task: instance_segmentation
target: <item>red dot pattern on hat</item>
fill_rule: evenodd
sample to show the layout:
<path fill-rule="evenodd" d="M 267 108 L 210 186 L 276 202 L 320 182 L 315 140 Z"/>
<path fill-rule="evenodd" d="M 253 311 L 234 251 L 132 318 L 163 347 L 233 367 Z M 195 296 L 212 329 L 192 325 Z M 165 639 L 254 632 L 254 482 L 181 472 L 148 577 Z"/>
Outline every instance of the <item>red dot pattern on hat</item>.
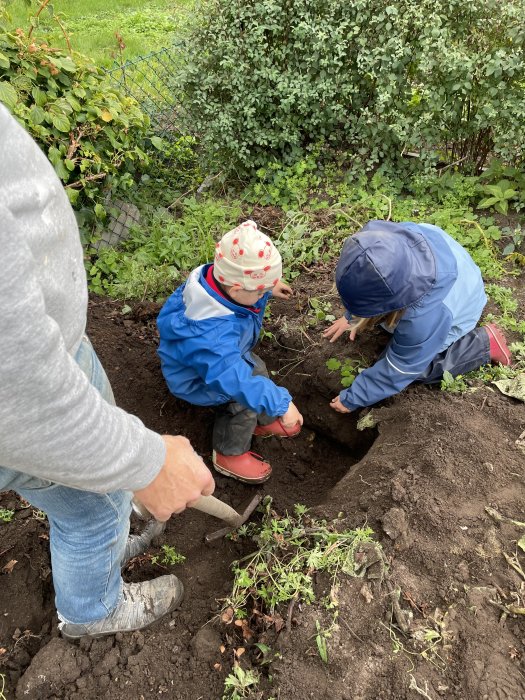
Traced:
<path fill-rule="evenodd" d="M 242 255 L 240 256 L 244 255 L 244 250 L 242 249 L 239 250 L 239 255 Z"/>
<path fill-rule="evenodd" d="M 225 280 L 225 278 L 221 275 L 220 274 L 219 279 L 222 282 L 226 281 Z"/>
<path fill-rule="evenodd" d="M 280 280 L 276 279 L 275 279 L 273 283 L 273 286 L 275 286 L 278 282 Z"/>
<path fill-rule="evenodd" d="M 271 268 L 272 267 L 268 265 L 263 268 L 265 272 L 269 271 Z"/>
<path fill-rule="evenodd" d="M 244 273 L 244 275 L 250 275 L 252 274 L 252 270 L 245 270 Z"/>
<path fill-rule="evenodd" d="M 261 258 L 264 257 L 264 251 L 260 250 L 262 251 L 259 251 L 258 256 L 259 257 Z"/>
<path fill-rule="evenodd" d="M 265 289 L 265 285 L 261 284 L 257 286 L 257 290 L 263 290 Z"/>

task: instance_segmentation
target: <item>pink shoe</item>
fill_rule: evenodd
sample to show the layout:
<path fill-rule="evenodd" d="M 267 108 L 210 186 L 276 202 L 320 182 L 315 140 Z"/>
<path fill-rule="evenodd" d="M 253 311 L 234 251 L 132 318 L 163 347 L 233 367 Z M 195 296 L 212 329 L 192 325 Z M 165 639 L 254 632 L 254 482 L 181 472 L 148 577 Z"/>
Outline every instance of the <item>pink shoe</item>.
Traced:
<path fill-rule="evenodd" d="M 260 437 L 266 437 L 275 436 L 283 438 L 289 438 L 297 436 L 301 430 L 301 425 L 299 422 L 291 428 L 286 428 L 279 417 L 271 423 L 267 425 L 257 425 L 253 434 Z"/>
<path fill-rule="evenodd" d="M 496 364 L 498 363 L 504 366 L 508 366 L 511 365 L 512 359 L 512 354 L 508 347 L 503 331 L 496 325 L 492 323 L 490 323 L 484 326 L 484 327 L 488 334 L 490 343 L 489 350 L 491 362 Z"/>
<path fill-rule="evenodd" d="M 262 483 L 268 480 L 272 471 L 271 465 L 260 456 L 250 451 L 244 453 L 240 455 L 223 455 L 213 450 L 212 457 L 214 468 L 220 473 L 238 480 L 245 483 L 256 484 Z"/>

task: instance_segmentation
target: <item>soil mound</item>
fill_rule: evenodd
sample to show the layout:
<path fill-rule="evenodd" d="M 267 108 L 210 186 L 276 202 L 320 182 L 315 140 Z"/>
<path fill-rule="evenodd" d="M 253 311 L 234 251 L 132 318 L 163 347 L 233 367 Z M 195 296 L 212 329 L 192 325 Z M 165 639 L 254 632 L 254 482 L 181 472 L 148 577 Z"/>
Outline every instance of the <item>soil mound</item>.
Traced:
<path fill-rule="evenodd" d="M 458 397 L 424 387 L 412 388 L 373 411 L 376 427 L 358 431 L 357 419 L 363 415 L 340 416 L 329 409 L 328 401 L 340 391 L 340 375 L 327 369 L 325 360 L 349 355 L 374 357 L 387 339 L 378 331 L 354 346 L 323 341 L 309 301 L 321 287 L 314 277 L 306 277 L 291 304 L 275 301 L 267 328 L 273 335 L 258 348 L 278 382 L 286 385 L 305 414 L 305 428 L 297 440 L 258 440 L 254 447 L 272 461 L 274 476 L 260 491 L 273 495 L 275 509 L 282 512 L 300 502 L 329 518 L 339 516 L 344 527 L 371 525 L 384 550 L 381 575 L 345 580 L 337 592 L 338 614 L 314 604 L 282 612 L 291 621 L 272 642 L 278 654 L 252 698 L 299 700 L 310 697 L 334 700 L 397 700 L 420 697 L 462 700 L 515 700 L 525 697 L 523 614 L 525 583 L 517 540 L 525 533 L 509 520 L 524 520 L 523 455 L 514 443 L 525 427 L 525 406 L 486 388 Z M 215 619 L 221 600 L 231 589 L 231 562 L 246 553 L 246 546 L 226 539 L 205 546 L 202 535 L 217 528 L 217 521 L 191 510 L 171 520 L 161 540 L 186 556 L 186 564 L 169 568 L 183 579 L 189 593 L 180 611 L 143 632 L 69 644 L 58 638 L 52 598 L 46 522 L 12 494 L 2 494 L 0 507 L 16 510 L 13 521 L 0 525 L 0 670 L 6 677 L 6 697 L 84 699 L 103 696 L 114 700 L 165 696 L 181 700 L 220 700 L 231 665 L 232 630 Z M 111 380 L 119 405 L 140 417 L 150 427 L 161 432 L 184 433 L 210 464 L 212 411 L 186 405 L 170 396 L 162 378 L 156 353 L 155 305 L 139 304 L 127 315 L 118 303 L 96 298 L 91 300 L 89 334 Z M 217 496 L 237 507 L 253 494 L 252 488 L 217 476 Z M 146 556 L 133 561 L 125 576 L 131 581 L 163 574 L 166 569 Z M 315 640 L 320 628 L 326 631 L 327 663 L 321 660 Z M 255 658 L 249 647 L 243 659 L 246 666 Z M 322 598 L 325 581 L 320 577 L 316 584 Z"/>

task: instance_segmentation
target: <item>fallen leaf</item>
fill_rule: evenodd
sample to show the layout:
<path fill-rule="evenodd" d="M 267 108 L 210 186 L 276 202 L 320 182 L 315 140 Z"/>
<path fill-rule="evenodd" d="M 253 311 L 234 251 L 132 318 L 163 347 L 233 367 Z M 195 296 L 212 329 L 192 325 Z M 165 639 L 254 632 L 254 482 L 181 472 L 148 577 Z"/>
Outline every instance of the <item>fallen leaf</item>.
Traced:
<path fill-rule="evenodd" d="M 11 573 L 14 567 L 17 563 L 17 560 L 13 559 L 7 563 L 1 570 L 9 574 Z"/>
<path fill-rule="evenodd" d="M 226 649 L 227 648 L 223 645 L 221 645 L 220 648 L 219 647 L 221 653 L 224 653 Z"/>
<path fill-rule="evenodd" d="M 0 655 L 1 655 L 5 654 L 7 650 L 5 650 L 7 649 L 2 647 L 1 649 L 0 647 Z"/>
<path fill-rule="evenodd" d="M 220 671 L 222 669 L 222 665 L 219 663 L 215 663 L 213 667 L 215 670 Z"/>
<path fill-rule="evenodd" d="M 238 649 L 234 650 L 235 656 L 238 658 L 244 654 L 246 650 L 244 647 L 239 647 Z"/>
<path fill-rule="evenodd" d="M 230 624 L 232 622 L 234 615 L 234 611 L 232 607 L 228 607 L 222 614 L 221 616 L 221 620 L 226 624 Z"/>

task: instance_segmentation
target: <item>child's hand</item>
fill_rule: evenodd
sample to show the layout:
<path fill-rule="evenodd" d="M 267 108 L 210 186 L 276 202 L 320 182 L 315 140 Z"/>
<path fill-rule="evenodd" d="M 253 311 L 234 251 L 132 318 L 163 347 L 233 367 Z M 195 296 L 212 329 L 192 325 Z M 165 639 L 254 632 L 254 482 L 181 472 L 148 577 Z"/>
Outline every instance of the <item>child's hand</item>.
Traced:
<path fill-rule="evenodd" d="M 298 424 L 303 425 L 303 417 L 296 407 L 293 402 L 290 402 L 289 407 L 286 413 L 281 417 L 281 421 L 285 428 L 293 428 Z"/>
<path fill-rule="evenodd" d="M 337 320 L 328 328 L 322 333 L 323 337 L 329 338 L 331 343 L 335 341 L 346 331 L 350 331 L 349 340 L 354 341 L 357 333 L 356 328 L 352 329 L 352 326 L 349 322 L 345 317 L 342 317 Z"/>
<path fill-rule="evenodd" d="M 293 295 L 293 291 L 291 287 L 287 284 L 279 280 L 272 290 L 272 296 L 279 298 L 288 299 Z"/>
<path fill-rule="evenodd" d="M 345 406 L 344 406 L 340 400 L 339 396 L 335 397 L 330 403 L 330 407 L 334 410 L 340 413 L 349 413 L 352 411 Z"/>

